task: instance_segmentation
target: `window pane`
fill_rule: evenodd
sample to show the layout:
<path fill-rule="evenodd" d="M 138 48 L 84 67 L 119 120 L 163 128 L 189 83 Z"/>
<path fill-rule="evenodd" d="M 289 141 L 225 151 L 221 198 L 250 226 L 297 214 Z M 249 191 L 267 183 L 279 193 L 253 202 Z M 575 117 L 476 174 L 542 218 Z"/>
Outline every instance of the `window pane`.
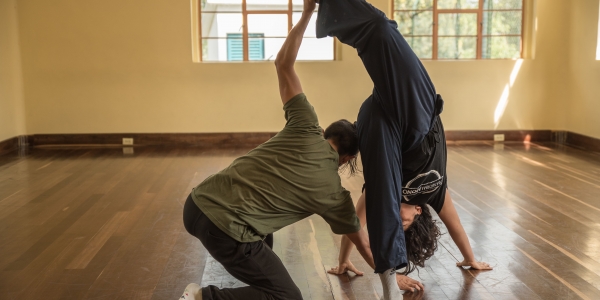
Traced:
<path fill-rule="evenodd" d="M 232 61 L 241 60 L 236 58 L 241 54 L 243 59 L 243 52 L 241 34 L 238 34 L 239 38 L 232 37 L 228 39 L 226 38 L 202 39 L 202 60 L 210 62 L 211 61 L 228 61 L 228 54 Z"/>
<path fill-rule="evenodd" d="M 303 39 L 301 46 L 298 53 L 297 60 L 334 60 L 334 41 L 331 37 L 320 39 L 309 37 Z M 286 38 L 262 38 L 250 37 L 249 40 L 249 60 L 261 60 L 274 61 Z M 258 47 L 263 47 L 262 58 L 258 49 Z"/>
<path fill-rule="evenodd" d="M 255 33 L 263 33 L 265 37 L 286 37 L 288 33 L 288 18 L 287 14 L 250 14 L 247 16 L 248 22 L 248 31 Z"/>
<path fill-rule="evenodd" d="M 522 19 L 522 15 L 521 11 L 483 11 L 483 35 L 496 35 L 521 34 Z"/>
<path fill-rule="evenodd" d="M 419 58 L 426 59 L 432 59 L 432 41 L 433 41 L 432 37 L 405 37 L 406 41 L 408 42 L 412 49 Z"/>
<path fill-rule="evenodd" d="M 317 14 L 313 13 L 310 20 L 306 30 L 304 34 L 304 37 L 316 37 L 316 24 Z M 292 24 L 295 25 L 299 20 L 302 14 L 302 13 L 295 12 L 292 16 Z"/>
<path fill-rule="evenodd" d="M 498 37 L 483 37 L 483 48 L 482 57 L 490 59 L 515 59 L 520 58 L 520 43 L 521 39 L 519 36 L 515 37 L 511 36 L 511 37 L 500 36 Z"/>
<path fill-rule="evenodd" d="M 246 0 L 246 6 L 247 10 L 251 11 L 252 10 L 283 10 L 287 11 L 289 6 L 288 0 Z"/>
<path fill-rule="evenodd" d="M 293 11 L 298 12 L 302 12 L 303 10 L 304 4 L 304 0 L 292 0 L 292 7 Z M 315 11 L 317 11 L 319 6 L 318 4 Z"/>
<path fill-rule="evenodd" d="M 242 0 L 201 0 L 201 10 L 204 12 L 242 12 Z"/>
<path fill-rule="evenodd" d="M 304 38 L 298 53 L 298 60 L 334 60 L 334 39 L 330 37 L 321 39 L 311 38 Z"/>
<path fill-rule="evenodd" d="M 201 13 L 202 31 L 202 37 L 205 38 L 226 38 L 228 33 L 242 33 L 242 27 L 243 19 L 241 13 Z"/>
<path fill-rule="evenodd" d="M 438 40 L 438 59 L 476 59 L 476 45 L 477 37 L 439 37 Z"/>
<path fill-rule="evenodd" d="M 394 10 L 420 10 L 431 9 L 433 6 L 433 0 L 394 0 Z"/>
<path fill-rule="evenodd" d="M 395 20 L 398 24 L 399 31 L 404 35 L 431 35 L 433 31 L 433 11 L 412 11 L 410 12 L 395 12 L 394 15 Z"/>
<path fill-rule="evenodd" d="M 498 9 L 522 9 L 523 0 L 485 0 L 484 3 L 484 8 L 485 10 Z"/>
<path fill-rule="evenodd" d="M 285 40 L 285 38 L 264 38 L 264 60 L 274 61 Z"/>
<path fill-rule="evenodd" d="M 438 9 L 475 9 L 479 8 L 479 0 L 438 0 Z"/>
<path fill-rule="evenodd" d="M 455 36 L 462 35 L 477 35 L 477 14 L 473 13 L 452 14 L 446 13 L 442 13 L 438 15 L 438 20 L 439 24 L 438 29 L 438 34 L 441 35 Z"/>

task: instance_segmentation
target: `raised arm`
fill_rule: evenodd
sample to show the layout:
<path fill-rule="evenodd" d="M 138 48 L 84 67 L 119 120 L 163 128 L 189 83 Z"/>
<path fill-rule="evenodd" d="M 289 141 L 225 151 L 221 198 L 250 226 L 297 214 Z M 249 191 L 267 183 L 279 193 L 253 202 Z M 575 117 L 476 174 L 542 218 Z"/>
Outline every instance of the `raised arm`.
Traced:
<path fill-rule="evenodd" d="M 316 7 L 315 0 L 304 0 L 304 7 L 302 15 L 297 24 L 293 27 L 285 41 L 276 58 L 275 63 L 278 77 L 280 94 L 282 101 L 284 105 L 293 97 L 303 92 L 299 79 L 294 69 L 294 65 L 303 37 L 305 31 L 315 8 Z"/>

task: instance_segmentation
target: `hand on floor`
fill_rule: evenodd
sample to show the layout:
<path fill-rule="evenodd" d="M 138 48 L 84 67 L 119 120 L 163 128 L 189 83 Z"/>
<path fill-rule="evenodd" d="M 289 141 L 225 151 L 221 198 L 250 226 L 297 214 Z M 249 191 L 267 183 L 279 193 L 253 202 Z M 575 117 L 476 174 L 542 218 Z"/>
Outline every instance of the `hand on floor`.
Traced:
<path fill-rule="evenodd" d="M 397 274 L 396 275 L 396 280 L 400 289 L 406 291 L 414 292 L 415 291 L 420 291 L 424 290 L 424 286 L 420 282 L 409 277 L 405 275 Z"/>
<path fill-rule="evenodd" d="M 327 271 L 327 272 L 331 274 L 340 275 L 346 273 L 347 271 L 351 271 L 357 275 L 361 276 L 364 274 L 361 270 L 360 272 L 349 260 L 343 263 L 340 263 L 338 267 L 334 267 Z"/>
<path fill-rule="evenodd" d="M 488 263 L 482 262 L 472 261 L 474 262 L 461 261 L 463 262 L 457 262 L 457 266 L 460 267 L 469 266 L 474 269 L 483 270 L 492 270 L 493 268 Z"/>

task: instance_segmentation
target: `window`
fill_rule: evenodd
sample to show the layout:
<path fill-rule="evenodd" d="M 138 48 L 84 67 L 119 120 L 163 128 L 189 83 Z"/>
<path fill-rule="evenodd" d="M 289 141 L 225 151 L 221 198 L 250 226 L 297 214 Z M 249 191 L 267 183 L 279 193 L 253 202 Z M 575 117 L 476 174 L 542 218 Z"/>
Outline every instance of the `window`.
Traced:
<path fill-rule="evenodd" d="M 393 17 L 397 21 L 400 31 L 418 56 L 423 59 L 516 59 L 522 57 L 523 0 L 393 0 Z"/>
<path fill-rule="evenodd" d="M 199 0 L 198 14 L 200 19 L 198 23 L 200 37 L 198 41 L 200 45 L 200 61 L 255 61 L 274 60 L 292 26 L 299 20 L 302 12 L 303 0 Z M 316 39 L 316 12 L 312 18 L 305 33 L 303 42 L 298 54 L 298 60 L 334 60 L 334 42 L 333 38 Z"/>

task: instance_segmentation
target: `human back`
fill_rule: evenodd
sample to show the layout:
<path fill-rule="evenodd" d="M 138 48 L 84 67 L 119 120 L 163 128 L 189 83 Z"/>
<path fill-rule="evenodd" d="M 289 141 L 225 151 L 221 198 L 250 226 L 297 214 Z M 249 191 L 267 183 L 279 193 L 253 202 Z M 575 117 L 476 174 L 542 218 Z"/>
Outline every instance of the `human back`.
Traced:
<path fill-rule="evenodd" d="M 323 215 L 335 232 L 346 232 L 354 230 L 347 225 L 353 223 L 354 211 L 350 195 L 341 185 L 341 180 L 338 173 L 339 157 L 336 151 L 324 137 L 315 112 L 304 94 L 299 94 L 284 105 L 287 123 L 283 130 L 271 139 L 237 159 L 228 167 L 207 179 L 196 187 L 192 193 L 193 200 L 219 228 L 240 242 L 250 242 L 259 240 L 266 235 L 313 214 Z M 348 206 L 338 212 L 346 212 L 341 216 L 327 216 L 327 210 L 340 206 Z M 350 220 L 345 221 L 332 219 L 343 218 L 345 213 Z"/>

